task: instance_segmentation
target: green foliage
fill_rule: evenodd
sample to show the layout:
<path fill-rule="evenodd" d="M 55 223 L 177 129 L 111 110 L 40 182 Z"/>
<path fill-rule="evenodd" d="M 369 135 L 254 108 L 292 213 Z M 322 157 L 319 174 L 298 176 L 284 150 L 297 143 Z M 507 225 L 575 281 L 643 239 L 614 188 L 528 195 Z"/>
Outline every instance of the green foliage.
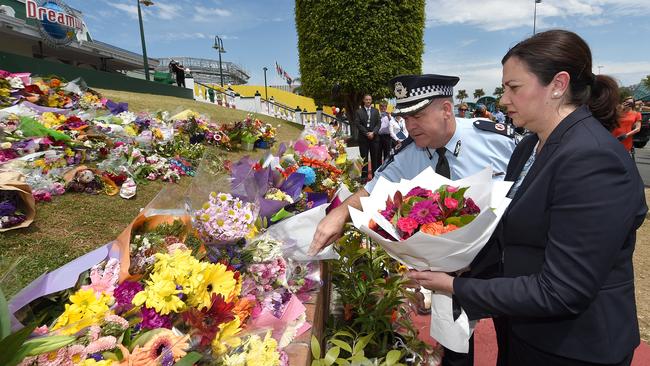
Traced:
<path fill-rule="evenodd" d="M 313 335 L 311 340 L 313 360 L 311 366 L 351 365 L 368 365 L 391 366 L 406 366 L 398 361 L 404 356 L 401 350 L 390 350 L 384 356 L 378 357 L 372 357 L 367 355 L 366 348 L 371 342 L 374 336 L 374 333 L 356 333 L 351 330 L 349 331 L 343 330 L 334 334 L 327 342 L 327 351 L 322 359 L 320 356 L 320 346 L 316 338 Z"/>
<path fill-rule="evenodd" d="M 619 87 L 619 102 L 623 102 L 626 99 L 633 96 L 633 92 L 630 87 Z"/>
<path fill-rule="evenodd" d="M 496 87 L 493 93 L 496 99 L 500 99 L 503 96 L 504 92 L 504 88 L 501 86 L 497 87 Z"/>
<path fill-rule="evenodd" d="M 468 99 L 468 95 L 465 89 L 459 89 L 457 92 L 456 98 L 462 103 L 467 97 Z"/>
<path fill-rule="evenodd" d="M 477 100 L 486 94 L 482 88 L 479 89 L 475 89 L 474 93 L 473 94 L 474 98 Z"/>
<path fill-rule="evenodd" d="M 313 98 L 320 104 L 338 104 L 344 101 L 348 113 L 359 105 L 364 93 L 370 93 L 376 100 L 393 95 L 386 82 L 398 74 L 416 74 L 421 72 L 422 56 L 424 48 L 423 35 L 425 19 L 424 0 L 389 1 L 385 0 L 328 0 L 318 1 L 296 0 L 295 13 L 302 85 L 302 93 Z"/>
<path fill-rule="evenodd" d="M 645 77 L 642 81 L 642 85 L 643 84 L 646 86 L 644 87 L 650 88 L 650 75 L 647 75 L 646 78 Z"/>

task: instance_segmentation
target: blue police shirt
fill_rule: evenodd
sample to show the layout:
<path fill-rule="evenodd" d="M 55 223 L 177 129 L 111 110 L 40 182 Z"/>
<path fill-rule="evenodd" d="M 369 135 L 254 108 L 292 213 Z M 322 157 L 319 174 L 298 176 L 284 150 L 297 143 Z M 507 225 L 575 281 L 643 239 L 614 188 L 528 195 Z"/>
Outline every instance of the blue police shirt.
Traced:
<path fill-rule="evenodd" d="M 492 166 L 494 174 L 493 178 L 497 180 L 503 180 L 510 157 L 515 147 L 515 139 L 497 133 L 486 131 L 476 128 L 473 123 L 476 119 L 456 118 L 456 131 L 446 146 L 447 151 L 445 155 L 449 163 L 451 172 L 451 179 L 455 180 L 467 177 L 479 172 L 488 166 Z M 364 186 L 367 192 L 371 192 L 378 179 L 382 176 L 392 182 L 398 182 L 402 179 L 412 179 L 429 166 L 435 169 L 439 157 L 434 148 L 420 148 L 413 142 L 394 155 L 394 161 L 390 162 L 381 172 L 377 171 L 373 179 Z"/>

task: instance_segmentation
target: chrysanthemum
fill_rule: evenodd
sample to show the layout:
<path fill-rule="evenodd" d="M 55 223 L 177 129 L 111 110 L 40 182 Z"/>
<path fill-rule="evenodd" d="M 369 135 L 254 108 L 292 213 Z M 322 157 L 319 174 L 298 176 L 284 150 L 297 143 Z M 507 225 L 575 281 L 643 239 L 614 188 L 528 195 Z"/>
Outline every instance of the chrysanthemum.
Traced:
<path fill-rule="evenodd" d="M 63 363 L 65 359 L 66 353 L 66 348 L 60 348 L 60 349 L 40 355 L 37 360 L 39 365 L 48 366 L 57 366 Z"/>
<path fill-rule="evenodd" d="M 415 219 L 420 225 L 436 221 L 436 217 L 440 216 L 441 212 L 438 206 L 435 202 L 426 200 L 425 201 L 421 201 L 414 204 L 409 214 L 409 217 Z"/>
<path fill-rule="evenodd" d="M 146 281 L 147 285 L 145 289 L 137 294 L 133 299 L 132 303 L 137 306 L 146 305 L 147 307 L 152 308 L 162 315 L 166 315 L 172 312 L 179 312 L 185 307 L 185 303 L 181 300 L 179 296 L 181 292 L 175 283 L 169 279 L 162 276 L 157 273 L 153 273 L 150 280 Z"/>
<path fill-rule="evenodd" d="M 219 331 L 214 339 L 212 343 L 212 348 L 215 355 L 222 355 L 228 351 L 228 347 L 238 347 L 241 343 L 241 339 L 237 336 L 241 331 L 241 322 L 239 318 L 235 317 L 235 319 L 227 323 L 223 323 L 219 325 Z"/>
<path fill-rule="evenodd" d="M 105 336 L 98 339 L 90 343 L 85 349 L 86 354 L 92 354 L 96 353 L 110 350 L 116 347 L 117 339 L 113 336 Z"/>
<path fill-rule="evenodd" d="M 65 305 L 65 310 L 57 320 L 52 330 L 60 329 L 61 334 L 70 335 L 76 333 L 80 330 L 87 327 L 100 322 L 109 311 L 108 302 L 111 302 L 111 297 L 104 294 L 97 294 L 92 290 L 88 289 L 84 290 L 83 289 L 70 296 L 70 303 Z"/>

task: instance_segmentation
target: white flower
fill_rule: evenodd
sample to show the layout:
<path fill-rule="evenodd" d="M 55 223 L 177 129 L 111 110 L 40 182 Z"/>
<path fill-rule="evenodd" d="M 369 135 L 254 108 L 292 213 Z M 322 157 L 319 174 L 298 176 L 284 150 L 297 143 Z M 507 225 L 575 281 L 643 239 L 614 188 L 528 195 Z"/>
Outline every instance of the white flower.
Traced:
<path fill-rule="evenodd" d="M 12 146 L 11 142 L 2 142 L 4 143 L 0 144 L 0 148 L 4 149 L 8 149 L 12 147 Z"/>
<path fill-rule="evenodd" d="M 20 89 L 24 88 L 24 85 L 22 81 L 23 80 L 18 77 L 9 77 L 5 80 L 9 81 L 10 84 L 12 89 Z"/>

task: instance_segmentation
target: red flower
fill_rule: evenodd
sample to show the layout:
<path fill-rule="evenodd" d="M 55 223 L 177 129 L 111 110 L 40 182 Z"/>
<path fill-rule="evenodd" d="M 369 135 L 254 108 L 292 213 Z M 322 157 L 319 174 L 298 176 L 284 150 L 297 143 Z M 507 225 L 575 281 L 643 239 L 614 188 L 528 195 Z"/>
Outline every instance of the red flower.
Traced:
<path fill-rule="evenodd" d="M 458 206 L 458 202 L 456 199 L 449 197 L 448 197 L 444 199 L 444 203 L 445 207 L 451 210 L 455 210 Z"/>
<path fill-rule="evenodd" d="M 400 230 L 405 233 L 409 236 L 418 228 L 418 222 L 414 219 L 410 217 L 403 217 L 398 219 L 397 225 L 399 229 Z"/>
<path fill-rule="evenodd" d="M 200 344 L 203 346 L 209 345 L 215 337 L 219 330 L 218 326 L 223 323 L 232 321 L 235 317 L 233 311 L 235 304 L 232 302 L 225 302 L 223 295 L 212 293 L 212 302 L 209 309 L 205 307 L 200 311 L 193 308 L 183 314 L 184 319 L 194 328 L 196 328 L 201 338 Z"/>

